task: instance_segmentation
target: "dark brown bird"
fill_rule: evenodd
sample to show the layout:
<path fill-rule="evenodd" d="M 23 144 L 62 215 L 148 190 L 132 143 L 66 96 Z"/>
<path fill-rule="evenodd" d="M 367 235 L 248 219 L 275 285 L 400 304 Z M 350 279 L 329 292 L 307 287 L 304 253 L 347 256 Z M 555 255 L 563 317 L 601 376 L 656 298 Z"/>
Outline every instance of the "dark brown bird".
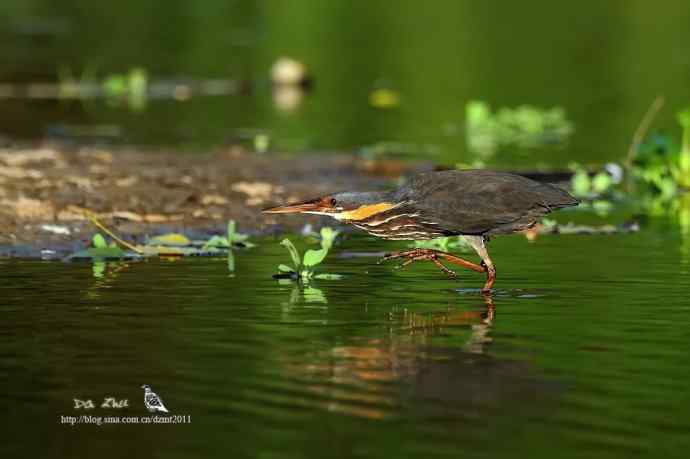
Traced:
<path fill-rule="evenodd" d="M 419 248 L 387 254 L 381 261 L 400 258 L 406 259 L 401 266 L 406 266 L 415 261 L 429 260 L 451 277 L 456 275 L 440 261 L 447 262 L 485 273 L 487 278 L 482 291 L 490 291 L 496 278 L 496 270 L 485 245 L 490 236 L 517 232 L 532 228 L 540 218 L 556 209 L 578 205 L 578 201 L 567 192 L 552 185 L 540 183 L 518 175 L 484 170 L 452 170 L 421 174 L 413 177 L 397 190 L 368 192 L 342 192 L 302 202 L 264 210 L 265 213 L 305 213 L 327 215 L 360 228 L 377 237 L 392 240 L 425 240 L 448 236 L 462 235 L 482 259 L 479 265 L 443 251 Z"/>

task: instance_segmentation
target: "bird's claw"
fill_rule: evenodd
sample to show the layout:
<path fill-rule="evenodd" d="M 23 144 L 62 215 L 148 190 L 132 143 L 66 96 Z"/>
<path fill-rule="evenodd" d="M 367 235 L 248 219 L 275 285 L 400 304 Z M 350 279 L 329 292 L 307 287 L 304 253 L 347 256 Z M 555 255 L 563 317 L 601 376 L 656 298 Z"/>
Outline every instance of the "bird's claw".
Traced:
<path fill-rule="evenodd" d="M 385 262 L 394 259 L 399 258 L 404 255 L 402 255 L 399 253 L 394 252 L 392 253 L 388 253 L 384 255 L 381 259 L 377 261 L 377 264 L 381 264 Z"/>
<path fill-rule="evenodd" d="M 416 261 L 423 261 L 427 260 L 433 263 L 451 278 L 457 278 L 457 274 L 453 271 L 449 269 L 439 261 L 436 253 L 417 250 L 412 249 L 408 251 L 388 253 L 376 263 L 379 264 L 392 259 L 401 258 L 406 258 L 406 260 L 393 268 L 397 270 L 402 269 Z"/>

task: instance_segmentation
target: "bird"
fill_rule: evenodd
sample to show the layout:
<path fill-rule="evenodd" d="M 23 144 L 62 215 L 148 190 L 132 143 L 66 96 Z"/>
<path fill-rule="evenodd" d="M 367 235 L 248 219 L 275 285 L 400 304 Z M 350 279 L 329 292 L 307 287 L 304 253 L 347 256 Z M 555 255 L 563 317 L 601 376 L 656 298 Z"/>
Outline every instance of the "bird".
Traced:
<path fill-rule="evenodd" d="M 417 261 L 430 261 L 449 276 L 456 277 L 456 273 L 445 266 L 442 262 L 458 265 L 487 275 L 482 292 L 490 292 L 496 280 L 496 268 L 488 253 L 487 244 L 492 236 L 520 232 L 531 228 L 544 216 L 557 209 L 578 205 L 579 201 L 564 190 L 554 185 L 538 182 L 517 174 L 481 169 L 469 170 L 449 170 L 423 173 L 413 176 L 397 189 L 386 191 L 353 191 L 339 192 L 300 202 L 264 209 L 263 213 L 274 214 L 299 213 L 325 215 L 365 231 L 374 236 L 388 240 L 427 240 L 451 236 L 463 236 L 482 260 L 478 264 L 447 252 L 424 247 L 388 253 L 378 263 L 396 259 L 402 259 L 401 268 Z"/>
<path fill-rule="evenodd" d="M 141 386 L 145 391 L 144 396 L 144 401 L 145 405 L 149 412 L 153 413 L 156 412 L 161 412 L 168 413 L 167 409 L 164 405 L 161 398 L 155 393 L 151 390 L 150 386 L 145 384 Z"/>

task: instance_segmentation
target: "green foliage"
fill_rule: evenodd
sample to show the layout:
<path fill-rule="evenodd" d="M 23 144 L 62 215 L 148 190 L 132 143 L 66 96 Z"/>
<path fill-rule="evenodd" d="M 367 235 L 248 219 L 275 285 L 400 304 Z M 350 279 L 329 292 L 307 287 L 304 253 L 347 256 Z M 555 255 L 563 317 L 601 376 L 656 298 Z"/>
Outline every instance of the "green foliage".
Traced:
<path fill-rule="evenodd" d="M 250 248 L 256 245 L 248 241 L 250 235 L 243 234 L 236 231 L 236 222 L 233 220 L 229 220 L 227 227 L 227 233 L 225 237 L 216 235 L 213 236 L 203 245 L 202 250 L 207 250 L 211 248 L 229 248 L 233 247 L 246 248 Z"/>
<path fill-rule="evenodd" d="M 634 159 L 630 173 L 641 188 L 641 193 L 650 193 L 664 200 L 668 200 L 677 194 L 680 189 L 690 189 L 690 108 L 678 113 L 677 119 L 682 129 L 680 148 L 665 136 L 653 135 L 641 146 Z"/>
<path fill-rule="evenodd" d="M 148 78 L 147 73 L 144 69 L 138 68 L 132 68 L 128 74 L 112 74 L 105 77 L 101 84 L 104 95 L 111 105 L 117 105 L 122 100 L 126 100 L 130 108 L 135 111 L 142 111 L 146 106 L 148 98 Z"/>
<path fill-rule="evenodd" d="M 679 146 L 669 135 L 651 134 L 638 148 L 627 172 L 628 176 L 627 188 L 620 187 L 608 172 L 602 171 L 592 175 L 581 165 L 571 164 L 574 174 L 571 180 L 571 193 L 577 197 L 591 199 L 580 204 L 580 208 L 589 208 L 599 215 L 605 216 L 611 212 L 613 205 L 608 199 L 634 194 L 634 201 L 641 206 L 641 211 L 653 216 L 675 216 L 683 229 L 688 218 L 686 191 L 690 190 L 690 108 L 677 114 L 677 119 L 682 129 L 682 138 Z"/>
<path fill-rule="evenodd" d="M 280 242 L 289 252 L 292 262 L 292 266 L 285 264 L 280 264 L 278 267 L 279 274 L 275 277 L 288 278 L 306 283 L 313 279 L 335 280 L 343 278 L 338 274 L 315 273 L 315 268 L 324 260 L 331 248 L 338 232 L 328 227 L 323 227 L 320 232 L 321 238 L 319 249 L 310 249 L 306 251 L 303 258 L 300 256 L 299 252 L 292 242 L 287 238 Z"/>
<path fill-rule="evenodd" d="M 93 236 L 92 241 L 92 247 L 94 248 L 101 249 L 109 247 L 105 239 L 100 233 L 97 233 Z"/>
<path fill-rule="evenodd" d="M 588 171 L 581 165 L 574 164 L 570 166 L 576 170 L 571 179 L 571 191 L 573 195 L 579 198 L 599 196 L 607 194 L 613 190 L 614 184 L 613 179 L 609 173 L 605 171 L 598 172 L 591 177 Z"/>
<path fill-rule="evenodd" d="M 680 152 L 678 154 L 677 166 L 673 170 L 674 176 L 679 185 L 685 188 L 690 188 L 690 108 L 678 113 L 678 121 L 683 130 Z"/>
<path fill-rule="evenodd" d="M 114 242 L 108 243 L 104 236 L 97 232 L 92 238 L 90 247 L 73 253 L 66 257 L 66 261 L 86 260 L 95 262 L 102 262 L 106 260 L 115 260 L 139 258 L 139 256 L 133 252 L 125 251 L 119 247 Z"/>
<path fill-rule="evenodd" d="M 470 244 L 465 239 L 460 236 L 456 237 L 443 237 L 430 240 L 414 241 L 410 246 L 417 248 L 426 248 L 440 250 L 446 252 L 452 249 L 468 252 L 472 250 Z"/>
<path fill-rule="evenodd" d="M 147 245 L 152 246 L 162 246 L 179 247 L 183 247 L 191 245 L 191 241 L 185 236 L 181 234 L 177 233 L 170 233 L 154 237 L 148 240 Z"/>
<path fill-rule="evenodd" d="M 229 272 L 234 272 L 235 268 L 233 249 L 238 248 L 249 248 L 255 245 L 248 241 L 249 236 L 236 232 L 236 223 L 232 220 L 228 222 L 226 236 L 212 236 L 208 241 L 201 241 L 191 240 L 183 234 L 175 233 L 164 234 L 148 239 L 144 245 L 138 245 L 134 247 L 139 253 L 121 249 L 115 242 L 108 243 L 105 237 L 99 233 L 94 235 L 89 248 L 78 251 L 66 257 L 67 261 L 85 260 L 97 262 L 108 260 L 122 260 L 139 259 L 143 257 L 165 257 L 202 256 L 227 255 L 227 263 Z M 101 271 L 94 266 L 95 272 Z"/>
<path fill-rule="evenodd" d="M 574 131 L 573 124 L 567 120 L 564 110 L 559 107 L 544 109 L 527 105 L 523 105 L 516 108 L 501 108 L 493 114 L 490 107 L 485 101 L 469 101 L 466 106 L 466 123 L 467 145 L 470 150 L 484 157 L 492 156 L 499 149 L 506 146 L 515 146 L 523 148 L 533 148 L 551 144 L 559 144 L 565 142 Z"/>

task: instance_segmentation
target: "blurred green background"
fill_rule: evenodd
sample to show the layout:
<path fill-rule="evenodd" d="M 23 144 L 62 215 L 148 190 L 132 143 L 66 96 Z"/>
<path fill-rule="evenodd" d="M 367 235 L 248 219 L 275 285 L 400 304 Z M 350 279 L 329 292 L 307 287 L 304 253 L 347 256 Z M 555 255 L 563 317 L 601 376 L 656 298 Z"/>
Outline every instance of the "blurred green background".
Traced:
<path fill-rule="evenodd" d="M 53 137 L 84 138 L 149 145 L 207 149 L 237 141 L 253 143 L 258 134 L 264 147 L 279 151 L 350 150 L 385 142 L 405 144 L 400 149 L 444 163 L 471 162 L 478 155 L 468 147 L 466 103 L 481 99 L 493 109 L 528 104 L 546 109 L 560 107 L 575 129 L 572 136 L 539 146 L 505 145 L 492 155 L 492 161 L 563 166 L 570 160 L 599 163 L 621 158 L 641 117 L 655 96 L 666 96 L 666 106 L 655 125 L 676 130 L 674 114 L 689 103 L 690 90 L 690 3 L 683 1 L 589 1 L 566 3 L 537 0 L 518 2 L 436 0 L 432 1 L 265 1 L 241 0 L 92 2 L 83 0 L 4 0 L 0 6 L 0 86 L 0 133 L 11 140 Z M 99 98 L 80 100 L 26 96 L 23 84 L 59 81 L 67 76 L 101 82 L 134 69 L 143 69 L 148 86 L 169 83 L 173 97 L 150 95 L 138 109 Z M 271 66 L 283 55 L 303 63 L 314 85 L 289 109 L 278 107 L 270 78 Z M 378 106 L 372 99 L 381 88 L 394 100 L 386 107 Z M 211 79 L 209 90 L 187 94 L 184 89 Z"/>

